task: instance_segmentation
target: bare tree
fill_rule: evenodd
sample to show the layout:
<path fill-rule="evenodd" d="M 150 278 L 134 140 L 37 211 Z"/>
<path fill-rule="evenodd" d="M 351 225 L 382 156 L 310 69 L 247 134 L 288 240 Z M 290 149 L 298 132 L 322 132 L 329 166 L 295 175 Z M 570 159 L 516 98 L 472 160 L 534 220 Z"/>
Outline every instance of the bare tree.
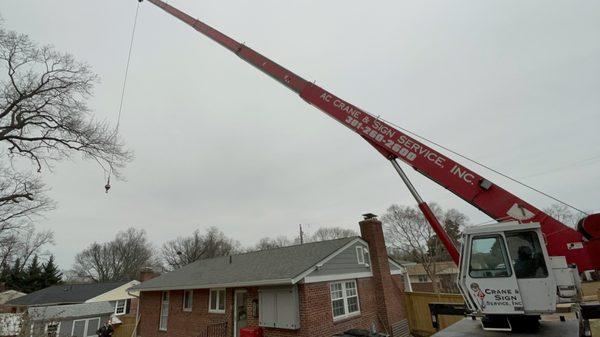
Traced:
<path fill-rule="evenodd" d="M 116 172 L 131 157 L 118 140 L 114 131 L 108 124 L 95 121 L 90 117 L 90 111 L 86 104 L 94 84 L 98 78 L 87 65 L 76 61 L 72 55 L 58 52 L 49 46 L 39 47 L 25 35 L 0 29 L 0 61 L 6 71 L 0 87 L 0 139 L 8 148 L 10 157 L 20 157 L 31 160 L 39 172 L 52 161 L 67 158 L 76 153 L 95 160 Z M 14 200 L 27 199 L 32 196 L 27 192 L 3 196 Z"/>
<path fill-rule="evenodd" d="M 43 193 L 43 185 L 38 178 L 29 178 L 9 169 L 0 166 L 0 194 L 5 196 L 5 198 L 0 197 L 0 269 L 10 266 L 19 257 L 24 264 L 33 254 L 42 255 L 41 247 L 52 243 L 52 231 L 36 233 L 32 222 L 44 212 L 53 208 L 53 204 Z"/>
<path fill-rule="evenodd" d="M 459 240 L 462 230 L 466 225 L 468 221 L 468 217 L 464 214 L 455 209 L 451 209 L 444 211 L 436 204 L 433 202 L 432 207 L 437 214 L 438 219 L 442 224 L 442 225 L 455 247 L 459 247 Z M 442 243 L 437 235 L 434 234 L 433 238 L 428 243 L 429 253 L 433 256 L 435 256 L 435 262 L 450 261 L 451 257 L 448 251 Z"/>
<path fill-rule="evenodd" d="M 5 233 L 5 235 L 0 235 L 0 273 L 6 268 L 10 268 L 18 258 L 19 262 L 19 267 L 23 269 L 26 267 L 30 259 L 34 256 L 43 256 L 48 254 L 44 247 L 54 243 L 53 231 L 36 231 L 33 225 L 20 226 L 19 230 L 11 233 Z"/>
<path fill-rule="evenodd" d="M 293 244 L 291 240 L 284 236 L 280 236 L 273 238 L 265 237 L 259 240 L 259 242 L 253 247 L 247 250 L 250 251 L 257 251 L 277 248 L 289 246 Z"/>
<path fill-rule="evenodd" d="M 355 236 L 359 235 L 355 231 L 339 227 L 321 227 L 312 234 L 306 233 L 302 241 L 305 243 L 330 240 Z M 301 243 L 299 236 L 292 239 L 285 236 L 279 236 L 274 238 L 267 237 L 261 238 L 256 245 L 247 249 L 247 251 L 254 251 L 271 249 L 283 247 Z"/>
<path fill-rule="evenodd" d="M 40 179 L 32 174 L 25 174 L 17 171 L 12 167 L 6 167 L 0 163 L 0 237 L 5 233 L 18 229 L 24 224 L 31 223 L 31 220 L 40 215 L 40 214 L 53 208 L 52 202 L 44 195 L 45 189 L 43 184 Z"/>
<path fill-rule="evenodd" d="M 343 238 L 357 236 L 359 235 L 353 230 L 340 227 L 321 227 L 310 236 L 310 241 L 323 241 Z"/>
<path fill-rule="evenodd" d="M 434 292 L 439 292 L 438 285 L 437 266 L 436 262 L 442 261 L 442 256 L 447 255 L 447 253 L 433 230 L 417 207 L 392 205 L 381 219 L 385 226 L 386 240 L 393 250 L 400 252 L 403 257 L 421 264 L 431 280 L 433 286 Z M 462 225 L 463 227 L 468 219 L 465 215 L 453 209 L 444 212 L 437 204 L 432 203 L 430 206 L 433 212 L 454 241 L 457 241 Z"/>
<path fill-rule="evenodd" d="M 544 212 L 560 222 L 568 226 L 575 227 L 579 219 L 577 215 L 581 216 L 581 214 L 577 214 L 573 212 L 570 208 L 563 204 L 557 203 L 543 209 Z"/>
<path fill-rule="evenodd" d="M 178 237 L 177 239 L 169 241 L 163 244 L 161 255 L 166 268 L 173 270 L 198 260 L 233 254 L 239 251 L 239 242 L 227 237 L 224 233 L 215 227 L 209 227 L 203 235 L 198 229 L 191 236 L 185 237 Z"/>
<path fill-rule="evenodd" d="M 80 279 L 98 282 L 125 280 L 130 280 L 135 278 L 143 267 L 152 266 L 156 266 L 157 264 L 152 246 L 148 240 L 144 230 L 137 230 L 133 228 L 129 228 L 128 230 L 118 233 L 113 241 L 102 243 L 94 242 L 84 250 L 76 255 L 72 273 Z"/>
<path fill-rule="evenodd" d="M 35 255 L 41 256 L 47 253 L 43 250 L 44 246 L 54 243 L 54 236 L 52 231 L 36 231 L 32 225 L 20 228 L 20 234 L 6 236 L 0 239 L 0 264 L 11 264 L 18 257 L 24 267 L 27 264 L 30 258 Z"/>
<path fill-rule="evenodd" d="M 72 55 L 59 52 L 49 46 L 38 46 L 26 35 L 5 30 L 0 24 L 0 159 L 0 202 L 0 242 L 4 249 L 4 244 L 14 245 L 22 235 L 27 235 L 30 226 L 37 217 L 55 206 L 45 194 L 46 189 L 38 174 L 45 168 L 50 170 L 54 162 L 79 154 L 83 157 L 95 160 L 105 169 L 118 176 L 119 170 L 132 157 L 120 141 L 116 132 L 107 123 L 95 121 L 86 103 L 98 78 L 87 65 L 76 61 Z"/>

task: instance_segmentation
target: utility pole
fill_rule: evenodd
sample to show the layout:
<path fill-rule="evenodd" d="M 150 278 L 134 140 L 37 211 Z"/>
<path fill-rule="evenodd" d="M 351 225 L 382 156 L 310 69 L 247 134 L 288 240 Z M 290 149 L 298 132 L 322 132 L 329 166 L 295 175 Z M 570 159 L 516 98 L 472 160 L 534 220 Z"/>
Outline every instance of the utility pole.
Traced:
<path fill-rule="evenodd" d="M 303 244 L 304 242 L 303 236 L 304 234 L 302 229 L 302 225 L 300 223 L 299 227 L 300 239 L 300 244 Z"/>

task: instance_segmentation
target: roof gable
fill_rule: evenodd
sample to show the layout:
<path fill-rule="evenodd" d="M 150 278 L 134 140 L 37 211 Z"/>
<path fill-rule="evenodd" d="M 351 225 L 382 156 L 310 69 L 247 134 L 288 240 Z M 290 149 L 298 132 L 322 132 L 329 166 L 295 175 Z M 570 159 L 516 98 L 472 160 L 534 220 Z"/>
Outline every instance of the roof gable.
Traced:
<path fill-rule="evenodd" d="M 89 299 L 84 302 L 89 303 L 94 302 L 113 301 L 127 299 L 131 299 L 135 297 L 127 291 L 128 289 L 141 283 L 141 282 L 136 280 L 132 280 L 104 293 L 97 296 Z"/>
<path fill-rule="evenodd" d="M 3 304 L 15 298 L 21 297 L 26 295 L 27 294 L 18 291 L 12 290 L 6 290 L 8 291 L 1 292 L 0 295 L 0 304 Z"/>
<path fill-rule="evenodd" d="M 360 273 L 366 277 L 371 276 L 370 262 L 367 260 L 368 244 L 360 238 L 351 242 L 329 256 L 325 261 L 318 263 L 314 269 L 307 276 L 308 279 L 318 279 L 331 277 L 333 275 L 353 274 Z M 358 255 L 362 253 L 362 262 L 359 264 Z"/>

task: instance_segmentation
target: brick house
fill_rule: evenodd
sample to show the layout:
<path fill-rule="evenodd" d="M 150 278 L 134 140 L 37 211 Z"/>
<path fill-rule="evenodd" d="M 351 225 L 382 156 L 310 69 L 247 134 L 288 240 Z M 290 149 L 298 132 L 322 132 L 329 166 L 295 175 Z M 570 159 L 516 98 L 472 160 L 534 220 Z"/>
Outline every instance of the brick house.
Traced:
<path fill-rule="evenodd" d="M 279 337 L 288 336 L 309 337 L 330 336 L 353 328 L 368 329 L 373 328 L 397 337 L 409 335 L 402 301 L 404 288 L 403 267 L 388 257 L 383 238 L 381 223 L 375 217 L 368 217 L 360 223 L 361 236 L 306 244 L 197 261 L 182 268 L 147 281 L 131 289 L 140 292 L 138 337 L 178 337 L 219 336 L 238 337 L 240 327 L 261 327 L 265 337 Z"/>

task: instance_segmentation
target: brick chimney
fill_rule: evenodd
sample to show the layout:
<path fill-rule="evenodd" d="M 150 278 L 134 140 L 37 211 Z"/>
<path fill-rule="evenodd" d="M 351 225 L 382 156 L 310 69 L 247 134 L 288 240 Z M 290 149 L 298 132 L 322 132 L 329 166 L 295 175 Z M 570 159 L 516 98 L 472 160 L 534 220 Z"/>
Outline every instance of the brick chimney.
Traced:
<path fill-rule="evenodd" d="M 391 274 L 388 260 L 388 256 L 383 234 L 382 223 L 378 220 L 376 215 L 368 213 L 364 215 L 364 220 L 359 222 L 361 232 L 361 236 L 369 245 L 369 250 L 374 283 L 375 296 L 377 305 L 378 317 L 381 321 L 388 334 L 394 336 L 394 330 L 398 331 L 402 325 L 406 324 L 403 302 L 403 290 L 393 278 Z M 402 282 L 399 277 L 397 282 Z"/>
<path fill-rule="evenodd" d="M 145 267 L 140 270 L 140 277 L 139 281 L 142 282 L 144 282 L 157 277 L 160 276 L 160 273 L 155 272 L 152 268 L 148 267 Z"/>

